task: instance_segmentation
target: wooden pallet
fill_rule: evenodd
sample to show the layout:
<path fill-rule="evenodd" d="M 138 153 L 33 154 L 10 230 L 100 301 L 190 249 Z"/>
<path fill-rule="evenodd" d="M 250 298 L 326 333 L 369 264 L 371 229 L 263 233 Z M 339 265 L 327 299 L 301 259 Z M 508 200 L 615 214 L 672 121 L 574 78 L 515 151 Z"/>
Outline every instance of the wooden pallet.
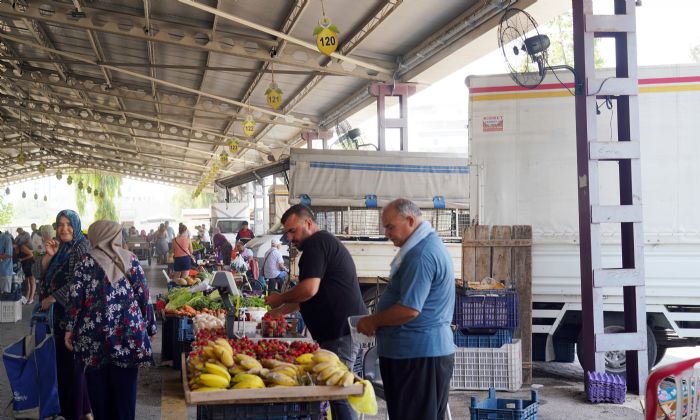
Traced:
<path fill-rule="evenodd" d="M 519 326 L 514 332 L 513 338 L 522 339 L 523 383 L 532 384 L 532 282 L 532 227 L 527 225 L 503 226 L 492 226 L 478 225 L 466 228 L 462 236 L 463 247 L 462 254 L 462 280 L 466 285 L 470 282 L 479 282 L 487 277 L 506 282 L 507 286 L 514 287 L 518 293 L 519 299 L 520 320 Z"/>

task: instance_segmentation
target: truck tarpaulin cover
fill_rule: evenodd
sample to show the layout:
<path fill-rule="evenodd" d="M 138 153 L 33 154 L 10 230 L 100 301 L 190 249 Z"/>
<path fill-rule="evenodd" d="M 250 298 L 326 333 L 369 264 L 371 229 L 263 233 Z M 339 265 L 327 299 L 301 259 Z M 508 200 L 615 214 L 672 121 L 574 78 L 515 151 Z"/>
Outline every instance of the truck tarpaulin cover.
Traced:
<path fill-rule="evenodd" d="M 466 155 L 427 153 L 363 151 L 341 151 L 292 149 L 290 159 L 290 203 L 295 204 L 301 202 L 300 198 L 304 195 L 308 196 L 312 206 L 340 206 L 363 207 L 367 206 L 367 196 L 376 196 L 376 205 L 381 207 L 398 197 L 410 199 L 423 208 L 434 208 L 434 197 L 443 197 L 445 208 L 469 208 L 469 174 L 468 159 Z"/>

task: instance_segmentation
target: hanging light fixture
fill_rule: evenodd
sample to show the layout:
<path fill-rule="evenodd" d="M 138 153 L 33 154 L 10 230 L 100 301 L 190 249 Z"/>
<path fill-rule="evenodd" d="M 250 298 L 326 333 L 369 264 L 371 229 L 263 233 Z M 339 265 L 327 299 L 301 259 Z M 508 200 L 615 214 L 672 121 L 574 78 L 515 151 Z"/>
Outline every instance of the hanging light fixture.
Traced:
<path fill-rule="evenodd" d="M 34 199 L 37 200 L 38 200 L 38 194 L 36 193 L 34 193 Z"/>
<path fill-rule="evenodd" d="M 27 159 L 27 155 L 23 152 L 25 151 L 21 150 L 16 159 L 18 164 L 23 166 L 24 164 L 25 166 Z"/>
<path fill-rule="evenodd" d="M 92 187 L 88 185 L 86 189 L 87 193 L 90 194 L 92 193 Z"/>
<path fill-rule="evenodd" d="M 220 157 L 220 162 L 224 165 L 228 164 L 229 160 L 229 155 L 224 151 L 220 154 L 219 159 Z"/>
<path fill-rule="evenodd" d="M 45 194 L 43 197 L 43 201 L 46 202 L 47 202 L 47 197 Z"/>
<path fill-rule="evenodd" d="M 44 174 L 46 170 L 46 167 L 44 163 L 43 162 L 38 165 L 37 169 L 40 174 Z"/>
<path fill-rule="evenodd" d="M 58 180 L 61 180 L 62 178 L 62 171 L 59 169 L 57 170 L 55 175 Z"/>
<path fill-rule="evenodd" d="M 8 186 L 5 190 L 6 195 L 9 195 L 10 193 L 11 192 L 9 187 Z"/>
<path fill-rule="evenodd" d="M 26 193 L 24 190 L 22 193 L 22 198 L 26 198 Z"/>
<path fill-rule="evenodd" d="M 79 190 L 82 190 L 84 186 L 83 182 L 84 181 L 80 180 L 77 185 Z"/>
<path fill-rule="evenodd" d="M 72 176 L 69 175 L 67 178 L 67 184 L 70 185 L 72 184 L 73 180 Z"/>

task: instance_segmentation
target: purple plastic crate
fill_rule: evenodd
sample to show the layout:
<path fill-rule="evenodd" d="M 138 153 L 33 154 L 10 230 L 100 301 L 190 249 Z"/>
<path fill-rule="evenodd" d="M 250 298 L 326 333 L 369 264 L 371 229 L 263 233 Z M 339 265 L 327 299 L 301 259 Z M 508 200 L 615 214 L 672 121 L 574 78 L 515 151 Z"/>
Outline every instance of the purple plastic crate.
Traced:
<path fill-rule="evenodd" d="M 620 404 L 624 403 L 626 394 L 626 382 L 624 377 L 618 375 L 598 372 L 589 372 L 586 373 L 585 382 L 585 388 L 588 400 L 594 403 L 613 403 Z"/>
<path fill-rule="evenodd" d="M 512 290 L 471 290 L 457 289 L 453 322 L 460 329 L 470 328 L 475 329 L 512 329 L 518 327 L 518 297 L 516 292 Z"/>
<path fill-rule="evenodd" d="M 480 348 L 499 348 L 506 344 L 512 343 L 512 331 L 509 329 L 499 329 L 489 333 L 471 333 L 467 330 L 459 330 L 459 329 L 454 332 L 454 342 L 457 347 Z"/>

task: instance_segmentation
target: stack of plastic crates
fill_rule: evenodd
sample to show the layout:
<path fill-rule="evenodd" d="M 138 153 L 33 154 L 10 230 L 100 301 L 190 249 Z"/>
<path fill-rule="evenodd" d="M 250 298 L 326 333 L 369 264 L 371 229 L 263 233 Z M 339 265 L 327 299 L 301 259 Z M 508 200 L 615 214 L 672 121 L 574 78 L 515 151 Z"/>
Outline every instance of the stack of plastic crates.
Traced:
<path fill-rule="evenodd" d="M 5 323 L 12 323 L 21 320 L 22 316 L 22 305 L 20 300 L 22 296 L 20 288 L 17 283 L 12 283 L 12 292 L 6 293 L 0 293 L 0 322 Z"/>
<path fill-rule="evenodd" d="M 458 289 L 455 302 L 455 310 L 453 320 L 455 326 L 454 339 L 456 347 L 455 362 L 451 385 L 451 389 L 470 389 L 485 390 L 493 387 L 499 390 L 518 390 L 522 384 L 522 363 L 521 344 L 518 340 L 512 341 L 513 331 L 518 326 L 518 294 L 512 290 L 470 290 Z"/>

